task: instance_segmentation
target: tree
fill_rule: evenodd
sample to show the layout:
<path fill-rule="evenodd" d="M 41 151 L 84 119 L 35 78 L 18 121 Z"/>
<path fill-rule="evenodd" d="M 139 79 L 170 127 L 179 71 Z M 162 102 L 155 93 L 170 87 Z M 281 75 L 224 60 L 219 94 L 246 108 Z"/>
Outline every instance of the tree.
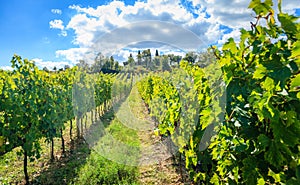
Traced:
<path fill-rule="evenodd" d="M 119 62 L 115 62 L 114 65 L 114 70 L 119 71 L 120 69 L 120 67 Z"/>
<path fill-rule="evenodd" d="M 152 60 L 152 55 L 150 49 L 147 50 L 147 51 L 149 59 L 149 62 L 153 61 Z"/>
<path fill-rule="evenodd" d="M 148 66 L 151 61 L 151 53 L 150 49 L 146 49 L 148 50 L 144 50 L 142 53 L 142 58 L 144 62 L 143 62 L 147 68 Z"/>
<path fill-rule="evenodd" d="M 70 66 L 69 65 L 65 65 L 64 67 L 65 71 L 66 69 L 70 69 Z"/>
<path fill-rule="evenodd" d="M 113 56 L 110 56 L 110 69 L 113 70 L 115 61 L 114 60 Z"/>
<path fill-rule="evenodd" d="M 204 52 L 202 52 L 198 54 L 198 61 L 196 62 L 196 66 L 197 65 L 202 68 L 206 67 L 207 66 L 213 62 L 216 61 L 216 58 L 213 53 L 214 52 L 208 51 Z"/>
<path fill-rule="evenodd" d="M 195 63 L 197 58 L 198 57 L 196 52 L 189 52 L 187 53 L 186 53 L 185 57 L 183 59 L 191 63 Z"/>
<path fill-rule="evenodd" d="M 105 56 L 101 54 L 103 53 L 99 52 L 96 56 L 94 60 L 94 62 L 91 66 L 91 71 L 94 73 L 99 73 L 101 70 L 104 64 L 105 60 Z"/>
<path fill-rule="evenodd" d="M 170 62 L 169 58 L 167 56 L 163 56 L 162 59 L 161 63 L 162 67 L 162 70 L 165 71 L 171 71 L 171 68 L 169 64 Z"/>
<path fill-rule="evenodd" d="M 128 62 L 127 60 L 128 64 L 133 65 L 134 65 L 135 62 L 133 57 L 132 54 L 131 52 L 128 58 Z"/>
<path fill-rule="evenodd" d="M 138 66 L 139 65 L 143 64 L 142 63 L 142 56 L 140 50 L 138 50 L 137 59 Z"/>
<path fill-rule="evenodd" d="M 81 59 L 78 61 L 80 62 L 75 65 L 82 69 L 86 71 L 87 71 L 89 70 L 89 66 L 87 62 L 85 60 Z"/>
<path fill-rule="evenodd" d="M 156 57 L 159 56 L 158 50 L 156 49 L 155 57 L 156 55 Z"/>
<path fill-rule="evenodd" d="M 43 71 L 49 72 L 49 70 L 46 66 L 45 68 L 44 66 Z"/>

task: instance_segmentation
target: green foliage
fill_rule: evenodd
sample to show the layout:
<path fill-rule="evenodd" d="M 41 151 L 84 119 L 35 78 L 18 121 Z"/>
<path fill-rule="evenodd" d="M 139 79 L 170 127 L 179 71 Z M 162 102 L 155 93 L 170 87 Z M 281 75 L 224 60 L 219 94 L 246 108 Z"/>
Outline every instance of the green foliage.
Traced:
<path fill-rule="evenodd" d="M 109 103 L 113 97 L 112 89 L 113 81 L 117 76 L 113 74 L 88 74 L 84 71 L 78 69 L 78 67 L 69 68 L 63 71 L 53 72 L 38 70 L 33 61 L 24 60 L 19 56 L 15 55 L 11 60 L 13 71 L 0 71 L 0 156 L 20 146 L 22 149 L 17 155 L 24 155 L 24 170 L 27 181 L 27 156 L 30 161 L 40 157 L 40 142 L 44 139 L 48 142 L 52 143 L 53 139 L 57 137 L 62 137 L 62 131 L 65 127 L 65 123 L 71 120 L 76 116 L 80 119 L 89 112 L 93 112 L 96 108 L 101 106 L 107 109 L 104 105 Z M 114 90 L 114 96 L 122 97 L 128 92 L 129 84 L 127 79 L 118 83 L 116 92 Z M 81 125 L 76 125 L 79 131 L 83 132 Z"/>
<path fill-rule="evenodd" d="M 228 118 L 221 128 L 220 132 L 211 147 L 214 152 L 212 159 L 217 162 L 216 168 L 218 175 L 223 182 L 231 182 L 251 184 L 278 183 L 278 182 L 285 183 L 292 178 L 296 178 L 296 168 L 299 163 L 299 146 L 300 142 L 299 137 L 300 132 L 299 109 L 299 99 L 297 99 L 298 75 L 300 66 L 298 61 L 297 46 L 297 35 L 299 32 L 299 23 L 296 23 L 296 17 L 281 13 L 277 16 L 282 26 L 277 26 L 274 20 L 274 12 L 272 8 L 272 1 L 264 1 L 263 3 L 258 0 L 253 0 L 249 6 L 258 16 L 257 19 L 264 18 L 268 26 L 252 25 L 255 29 L 250 31 L 242 30 L 240 43 L 235 43 L 233 39 L 229 39 L 224 45 L 221 51 L 214 51 L 218 56 L 222 69 L 227 87 L 227 101 L 226 114 Z M 245 146 L 243 150 L 236 150 L 237 146 L 235 147 L 229 145 L 233 138 L 237 139 Z M 240 176 L 236 177 L 232 176 L 233 172 L 234 166 L 238 167 Z M 225 133 L 225 136 L 231 138 L 221 145 L 217 144 L 224 142 L 224 135 L 220 133 Z M 227 155 L 219 155 L 221 151 L 226 151 Z M 230 160 L 232 164 L 228 165 L 222 165 Z M 287 38 L 285 39 L 281 38 L 284 34 Z"/>
<path fill-rule="evenodd" d="M 280 12 L 277 16 L 280 26 L 275 22 L 275 18 L 272 0 L 263 1 L 257 0 L 252 0 L 249 6 L 257 15 L 256 22 L 251 25 L 252 30 L 242 29 L 240 42 L 236 43 L 232 37 L 223 45 L 222 50 L 212 47 L 222 71 L 223 78 L 226 85 L 226 109 L 221 111 L 214 101 L 218 94 L 225 93 L 220 89 L 209 89 L 217 83 L 218 75 L 212 75 L 210 66 L 203 69 L 191 65 L 186 62 L 181 62 L 181 67 L 193 78 L 199 107 L 190 107 L 194 110 L 199 111 L 198 118 L 194 125 L 181 117 L 194 115 L 180 99 L 184 93 L 183 100 L 195 98 L 181 89 L 192 86 L 187 80 L 182 80 L 183 86 L 174 88 L 174 79 L 184 74 L 177 71 L 173 73 L 171 78 L 169 75 L 156 76 L 150 75 L 139 83 L 139 90 L 143 98 L 157 118 L 159 123 L 158 128 L 160 134 L 170 135 L 185 157 L 186 166 L 193 180 L 199 183 L 226 184 L 271 184 L 280 183 L 295 184 L 299 183 L 299 174 L 300 158 L 299 154 L 300 138 L 300 78 L 299 74 L 300 60 L 300 24 L 298 18 L 281 12 L 281 1 L 279 1 L 279 8 Z M 213 123 L 221 123 L 214 125 L 218 132 L 211 142 L 208 149 L 201 151 L 201 139 L 204 135 L 204 131 Z M 223 115 L 225 119 L 213 120 Z M 260 21 L 265 21 L 265 26 L 260 25 Z M 155 107 L 150 106 L 154 101 Z"/>
<path fill-rule="evenodd" d="M 186 166 L 190 173 L 192 178 L 196 181 L 205 178 L 206 174 L 202 173 L 203 169 L 198 168 L 201 162 L 201 168 L 208 169 L 209 163 L 209 159 L 206 151 L 203 151 L 208 145 L 212 133 L 207 132 L 205 135 L 205 129 L 212 130 L 212 126 L 216 123 L 218 118 L 216 117 L 220 112 L 218 102 L 211 101 L 217 96 L 219 89 L 212 89 L 209 87 L 217 84 L 209 84 L 216 81 L 218 75 L 220 77 L 221 73 L 216 70 L 211 70 L 211 73 L 204 73 L 204 70 L 197 66 L 194 66 L 187 61 L 181 61 L 180 65 L 181 69 L 173 70 L 172 73 L 166 72 L 160 75 L 149 75 L 138 83 L 138 88 L 142 97 L 149 106 L 150 112 L 155 118 L 159 124 L 157 129 L 155 131 L 162 135 L 170 135 L 174 143 L 178 146 L 179 152 L 183 153 L 185 157 Z M 211 65 L 206 67 L 208 68 L 214 69 L 216 64 Z M 203 137 L 207 139 L 202 140 Z"/>

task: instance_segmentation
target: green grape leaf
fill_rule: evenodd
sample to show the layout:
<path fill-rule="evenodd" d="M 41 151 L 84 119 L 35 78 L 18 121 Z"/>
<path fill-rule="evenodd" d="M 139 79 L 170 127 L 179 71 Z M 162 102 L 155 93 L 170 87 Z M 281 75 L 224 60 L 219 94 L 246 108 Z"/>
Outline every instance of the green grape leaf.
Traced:
<path fill-rule="evenodd" d="M 273 131 L 274 137 L 275 139 L 280 140 L 284 142 L 284 144 L 292 146 L 296 145 L 300 140 L 299 136 L 300 134 L 300 127 L 298 122 L 288 121 L 284 121 L 287 123 L 277 122 L 274 121 L 271 125 L 271 127 Z M 294 119 L 293 117 L 289 117 L 286 119 Z M 290 124 L 292 125 L 287 125 Z"/>
<path fill-rule="evenodd" d="M 265 160 L 269 162 L 271 164 L 278 168 L 287 162 L 287 161 L 286 157 L 291 155 L 291 151 L 289 149 L 286 144 L 272 140 L 270 143 L 270 145 L 268 151 L 265 152 L 264 156 Z"/>
<path fill-rule="evenodd" d="M 265 134 L 260 134 L 258 137 L 258 141 L 263 148 L 264 150 L 269 146 L 270 140 Z"/>
<path fill-rule="evenodd" d="M 300 74 L 298 74 L 291 80 L 290 87 L 290 91 L 300 91 Z"/>
<path fill-rule="evenodd" d="M 257 166 L 257 161 L 254 157 L 250 156 L 248 157 L 242 161 L 243 165 L 243 167 L 242 171 L 243 171 L 242 175 L 245 182 L 245 184 L 257 184 L 258 173 L 256 168 Z"/>
<path fill-rule="evenodd" d="M 298 33 L 298 30 L 296 24 L 293 22 L 297 21 L 298 17 L 293 16 L 288 14 L 281 13 L 279 14 L 278 15 L 278 19 L 280 22 L 282 27 L 286 32 L 294 35 Z"/>
<path fill-rule="evenodd" d="M 269 13 L 272 9 L 271 6 L 273 6 L 273 4 L 272 0 L 265 0 L 263 3 L 259 0 L 252 0 L 249 5 L 248 8 L 252 9 L 257 15 L 265 15 Z"/>
<path fill-rule="evenodd" d="M 260 178 L 257 183 L 259 185 L 265 185 L 266 184 L 264 178 Z"/>
<path fill-rule="evenodd" d="M 300 42 L 299 40 L 295 42 L 292 46 L 292 55 L 290 57 L 291 59 L 295 59 L 296 65 L 297 63 L 299 68 L 300 66 Z"/>
<path fill-rule="evenodd" d="M 260 84 L 262 84 L 262 88 L 263 88 L 268 91 L 270 91 L 274 89 L 275 88 L 274 81 L 272 78 L 267 77 L 265 81 Z"/>
<path fill-rule="evenodd" d="M 256 79 L 262 79 L 265 75 L 267 72 L 267 68 L 260 64 L 259 64 L 256 69 L 253 75 L 253 78 Z"/>
<path fill-rule="evenodd" d="M 271 169 L 269 169 L 268 174 L 268 176 L 271 176 L 275 181 L 275 183 L 277 183 L 281 182 L 281 175 L 279 174 L 274 173 Z"/>
<path fill-rule="evenodd" d="M 219 182 L 219 178 L 217 174 L 215 172 L 213 176 L 210 180 L 210 183 L 215 185 L 219 185 L 220 183 Z"/>
<path fill-rule="evenodd" d="M 224 45 L 222 49 L 225 51 L 226 50 L 228 50 L 232 52 L 232 53 L 236 53 L 238 50 L 236 44 L 237 43 L 235 43 L 233 38 L 229 38 L 228 40 Z"/>

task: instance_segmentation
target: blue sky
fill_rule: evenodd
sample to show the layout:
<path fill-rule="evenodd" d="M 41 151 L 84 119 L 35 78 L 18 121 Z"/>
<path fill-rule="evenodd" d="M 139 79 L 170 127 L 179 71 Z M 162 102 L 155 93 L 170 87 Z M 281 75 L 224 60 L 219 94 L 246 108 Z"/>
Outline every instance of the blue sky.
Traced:
<path fill-rule="evenodd" d="M 73 37 L 75 36 L 71 31 L 67 37 L 57 35 L 59 34 L 59 30 L 54 30 L 50 28 L 49 23 L 52 20 L 58 19 L 67 22 L 77 13 L 69 9 L 70 3 L 79 5 L 96 7 L 105 1 L 93 1 L 86 3 L 88 1 L 78 0 L 67 1 L 55 0 L 10 0 L 0 2 L 0 26 L 0 66 L 10 66 L 10 61 L 14 53 L 20 55 L 24 58 L 34 59 L 37 58 L 47 61 L 61 62 L 62 60 L 56 57 L 55 52 L 61 49 L 66 49 L 74 47 L 72 43 Z"/>
<path fill-rule="evenodd" d="M 159 45 L 154 43 L 152 48 L 148 45 L 153 51 L 157 48 L 163 53 L 174 52 L 180 54 L 179 50 L 166 45 L 173 43 L 156 35 L 166 34 L 178 42 L 188 39 L 188 33 L 183 31 L 174 31 L 175 27 L 169 26 L 160 26 L 160 30 L 150 26 L 141 27 L 135 26 L 133 29 L 129 26 L 135 22 L 156 21 L 166 21 L 171 24 L 179 26 L 195 34 L 201 41 L 201 48 L 211 44 L 223 44 L 230 36 L 238 39 L 240 27 L 250 27 L 249 22 L 253 20 L 251 11 L 247 9 L 250 0 L 216 1 L 218 0 L 195 0 L 191 1 L 181 0 L 123 1 L 113 1 L 93 0 L 89 1 L 81 0 L 6 0 L 0 2 L 0 64 L 1 68 L 8 69 L 10 65 L 10 61 L 14 53 L 26 58 L 35 60 L 37 64 L 41 68 L 45 66 L 49 68 L 58 67 L 62 67 L 67 64 L 72 66 L 80 59 L 85 57 L 87 52 L 94 48 L 104 35 L 121 27 L 126 27 L 132 29 L 129 34 L 124 35 L 123 49 L 118 48 L 113 54 L 119 60 L 126 59 L 130 52 L 135 52 L 140 49 L 144 49 L 140 43 L 125 43 L 131 41 L 136 41 L 136 34 L 145 34 L 143 38 L 166 43 Z M 293 0 L 285 0 L 283 9 L 287 12 L 300 15 L 300 4 Z M 119 40 L 123 40 L 120 36 Z"/>

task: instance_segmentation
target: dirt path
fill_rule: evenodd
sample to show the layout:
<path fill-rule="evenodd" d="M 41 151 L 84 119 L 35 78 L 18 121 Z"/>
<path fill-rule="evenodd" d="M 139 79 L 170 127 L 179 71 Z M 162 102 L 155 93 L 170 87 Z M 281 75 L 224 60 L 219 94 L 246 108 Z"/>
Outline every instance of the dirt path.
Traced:
<path fill-rule="evenodd" d="M 131 122 L 132 126 L 138 124 L 139 128 L 138 135 L 140 139 L 140 149 L 141 153 L 139 161 L 139 170 L 140 174 L 139 178 L 141 184 L 152 185 L 177 185 L 192 184 L 189 182 L 187 182 L 187 175 L 184 170 L 184 164 L 178 165 L 178 162 L 175 162 L 173 158 L 174 151 L 170 151 L 171 145 L 170 139 L 167 138 L 162 141 L 160 136 L 156 136 L 153 131 L 155 127 L 154 123 L 149 116 L 148 111 L 143 102 L 136 88 L 133 88 L 131 95 L 128 100 L 129 110 L 133 110 L 131 116 L 135 117 L 135 121 Z M 180 165 L 181 171 L 179 168 Z M 181 175 L 182 172 L 183 178 Z"/>

